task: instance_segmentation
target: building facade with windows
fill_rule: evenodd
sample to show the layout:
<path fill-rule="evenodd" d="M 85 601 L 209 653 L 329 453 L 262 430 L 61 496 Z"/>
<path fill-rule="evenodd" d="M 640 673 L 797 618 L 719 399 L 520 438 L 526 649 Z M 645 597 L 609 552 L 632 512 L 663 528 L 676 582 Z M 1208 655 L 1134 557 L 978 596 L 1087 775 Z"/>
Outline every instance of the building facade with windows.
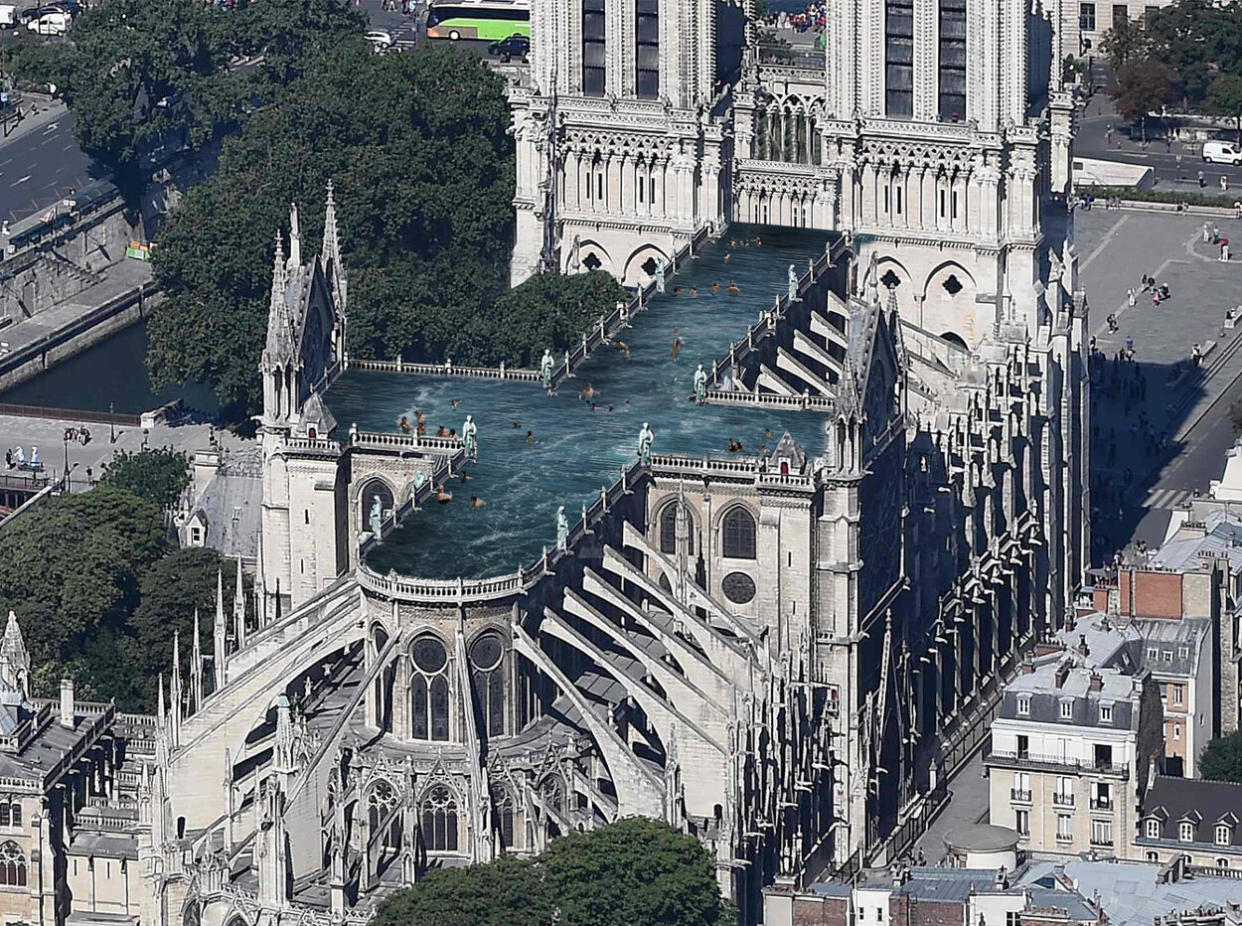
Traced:
<path fill-rule="evenodd" d="M 1061 649 L 1038 657 L 1006 690 L 999 715 L 992 725 L 992 747 L 984 759 L 990 781 L 991 822 L 1011 826 L 1021 836 L 1020 847 L 1034 854 L 1073 855 L 1089 852 L 1121 858 L 1130 857 L 1130 843 L 1140 799 L 1163 753 L 1160 689 L 1147 670 L 1100 666 L 1084 637 L 1077 647 Z"/>
<path fill-rule="evenodd" d="M 1207 619 L 1188 618 L 1181 620 L 1136 620 L 1133 625 L 1141 639 L 1142 664 L 1151 674 L 1161 693 L 1164 713 L 1163 732 L 1165 747 L 1164 774 L 1198 777 L 1198 756 L 1207 743 L 1219 734 L 1215 646 L 1212 622 Z"/>

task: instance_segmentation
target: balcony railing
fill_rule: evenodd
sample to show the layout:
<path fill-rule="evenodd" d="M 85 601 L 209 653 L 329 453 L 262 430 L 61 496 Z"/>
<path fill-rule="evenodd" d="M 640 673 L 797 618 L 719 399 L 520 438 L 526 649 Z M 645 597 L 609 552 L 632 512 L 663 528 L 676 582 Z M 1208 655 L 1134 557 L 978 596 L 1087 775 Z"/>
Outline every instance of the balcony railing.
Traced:
<path fill-rule="evenodd" d="M 994 749 L 985 756 L 985 763 L 1026 768 L 1045 767 L 1053 769 L 1070 769 L 1125 776 L 1129 774 L 1127 765 L 1089 759 L 1048 754 L 1042 754 L 1026 751 Z"/>
<path fill-rule="evenodd" d="M 1096 834 L 1092 834 L 1090 838 L 1090 844 L 1093 846 L 1106 847 L 1110 848 L 1114 846 L 1114 841 L 1111 835 L 1107 836 Z"/>
<path fill-rule="evenodd" d="M 1075 796 L 1072 794 L 1066 794 L 1054 792 L 1052 796 L 1052 802 L 1054 806 L 1071 808 L 1075 806 Z"/>
<path fill-rule="evenodd" d="M 1029 790 L 1015 789 L 1011 789 L 1011 801 L 1030 803 L 1032 799 L 1032 792 Z"/>
<path fill-rule="evenodd" d="M 1114 801 L 1110 798 L 1090 798 L 1090 808 L 1093 810 L 1112 810 L 1114 807 Z"/>

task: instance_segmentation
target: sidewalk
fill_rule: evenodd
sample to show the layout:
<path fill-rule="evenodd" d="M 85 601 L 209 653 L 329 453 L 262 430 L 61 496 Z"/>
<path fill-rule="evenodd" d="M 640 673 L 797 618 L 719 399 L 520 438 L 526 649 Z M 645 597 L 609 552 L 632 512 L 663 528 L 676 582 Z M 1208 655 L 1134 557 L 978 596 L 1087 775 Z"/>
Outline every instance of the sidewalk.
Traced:
<path fill-rule="evenodd" d="M 26 113 L 7 136 L 0 137 L 0 150 L 3 150 L 4 145 L 62 118 L 69 112 L 65 103 L 58 99 L 52 99 L 39 95 L 25 94 L 20 110 Z M 31 114 L 32 108 L 37 108 L 37 113 Z"/>

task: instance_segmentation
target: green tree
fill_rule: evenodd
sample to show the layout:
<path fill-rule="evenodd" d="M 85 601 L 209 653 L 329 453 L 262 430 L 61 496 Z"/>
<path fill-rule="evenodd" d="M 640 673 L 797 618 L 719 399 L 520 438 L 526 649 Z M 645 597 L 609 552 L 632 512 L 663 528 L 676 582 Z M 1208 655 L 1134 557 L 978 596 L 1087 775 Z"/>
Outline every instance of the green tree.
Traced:
<path fill-rule="evenodd" d="M 1242 144 L 1242 75 L 1234 74 L 1222 74 L 1213 81 L 1208 90 L 1205 109 L 1212 114 L 1233 119 L 1239 144 Z"/>
<path fill-rule="evenodd" d="M 1116 71 L 1133 62 L 1146 57 L 1150 47 L 1150 35 L 1141 22 L 1134 22 L 1127 18 L 1115 19 L 1113 27 L 1101 38 L 1101 48 L 1113 70 Z"/>
<path fill-rule="evenodd" d="M 120 489 L 102 485 L 91 492 L 52 498 L 26 513 L 0 532 L 0 613 L 13 609 L 21 622 L 33 663 L 71 658 L 83 652 L 98 630 L 109 629 L 121 630 L 139 598 L 139 572 L 163 555 L 167 548 L 163 514 L 157 506 Z"/>
<path fill-rule="evenodd" d="M 257 410 L 257 366 L 264 341 L 274 234 L 287 227 L 289 202 L 299 202 L 304 254 L 316 250 L 322 227 L 324 187 L 334 180 L 342 243 L 350 279 L 351 351 L 355 356 L 442 355 L 459 331 L 484 313 L 492 298 L 503 290 L 512 223 L 513 148 L 503 80 L 474 57 L 440 46 L 412 55 L 372 55 L 364 46 L 348 45 L 325 56 L 274 105 L 252 116 L 240 134 L 225 143 L 216 175 L 188 194 L 165 228 L 154 261 L 155 276 L 168 298 L 151 317 L 148 368 L 159 385 L 190 380 L 211 383 L 222 403 L 236 418 Z"/>
<path fill-rule="evenodd" d="M 1242 783 L 1242 730 L 1234 732 L 1210 741 L 1201 752 L 1199 769 L 1201 777 L 1206 779 Z"/>
<path fill-rule="evenodd" d="M 1212 0 L 1175 0 L 1168 6 L 1154 11 L 1146 17 L 1147 32 L 1150 38 L 1149 58 L 1164 63 L 1170 70 L 1175 84 L 1188 103 L 1197 103 L 1205 98 L 1208 88 L 1217 73 L 1242 74 L 1242 20 L 1230 6 L 1217 4 Z"/>
<path fill-rule="evenodd" d="M 377 926 L 551 926 L 555 921 L 555 903 L 540 866 L 531 861 L 501 859 L 493 863 L 460 869 L 451 868 L 434 871 L 410 889 L 395 893 L 381 904 L 374 921 Z"/>
<path fill-rule="evenodd" d="M 630 818 L 589 832 L 570 834 L 554 841 L 541 859 L 557 899 L 560 921 L 570 926 L 631 926 L 635 923 L 674 926 L 723 926 L 734 922 L 737 912 L 721 898 L 715 875 L 715 864 L 698 841 L 661 822 L 639 818 Z"/>
<path fill-rule="evenodd" d="M 189 482 L 189 460 L 185 453 L 167 447 L 136 452 L 119 451 L 105 464 L 101 477 L 101 483 L 122 489 L 153 503 L 164 509 L 170 509 L 178 500 Z"/>
<path fill-rule="evenodd" d="M 1176 98 L 1176 89 L 1170 69 L 1163 62 L 1147 58 L 1141 58 L 1124 65 L 1115 72 L 1113 84 L 1109 92 L 1122 116 L 1131 122 L 1140 122 L 1144 141 L 1146 139 L 1147 118 L 1151 112 L 1157 111 Z"/>

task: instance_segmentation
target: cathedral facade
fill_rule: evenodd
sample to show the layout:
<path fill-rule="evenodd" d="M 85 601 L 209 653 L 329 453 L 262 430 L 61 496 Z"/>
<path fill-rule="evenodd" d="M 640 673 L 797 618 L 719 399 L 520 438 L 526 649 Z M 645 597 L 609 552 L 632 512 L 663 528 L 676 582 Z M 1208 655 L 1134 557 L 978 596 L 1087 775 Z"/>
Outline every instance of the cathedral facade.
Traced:
<path fill-rule="evenodd" d="M 737 221 L 832 231 L 828 248 L 714 365 L 700 404 L 792 410 L 805 420 L 758 455 L 719 459 L 640 452 L 536 561 L 501 575 L 428 578 L 374 566 L 370 554 L 472 454 L 462 439 L 337 426 L 325 395 L 347 366 L 348 287 L 330 189 L 319 252 L 303 242 L 296 207 L 275 248 L 259 422 L 262 510 L 253 601 L 218 598 L 209 655 L 195 642 L 188 685 L 173 658 L 169 701 L 152 723 L 152 754 L 136 779 L 134 836 L 142 923 L 208 926 L 365 922 L 380 899 L 437 867 L 536 853 L 557 836 L 636 814 L 662 819 L 701 840 L 715 860 L 719 885 L 751 923 L 760 916 L 762 887 L 782 875 L 804 883 L 899 856 L 944 795 L 944 782 L 971 750 L 1023 653 L 1061 623 L 1086 558 L 1087 303 L 1078 286 L 1072 220 L 1055 198 L 1067 181 L 1070 110 L 1056 73 L 1055 11 L 974 0 L 830 0 L 828 63 L 818 70 L 763 60 L 745 9 L 705 0 L 533 0 L 531 72 L 511 89 L 518 159 L 513 277 L 601 268 L 641 288 L 635 306 L 655 297 L 674 258 Z"/>

